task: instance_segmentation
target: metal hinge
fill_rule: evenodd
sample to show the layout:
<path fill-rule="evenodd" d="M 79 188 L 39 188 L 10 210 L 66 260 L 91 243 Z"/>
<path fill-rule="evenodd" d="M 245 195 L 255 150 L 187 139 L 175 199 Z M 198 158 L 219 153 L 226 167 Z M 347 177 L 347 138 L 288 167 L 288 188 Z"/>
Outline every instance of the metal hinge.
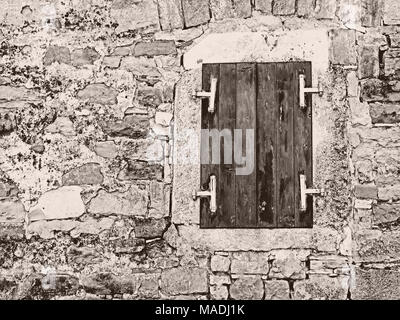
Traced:
<path fill-rule="evenodd" d="M 211 213 L 215 214 L 217 210 L 216 197 L 216 176 L 214 175 L 210 175 L 209 189 L 204 191 L 202 190 L 194 190 L 192 195 L 193 199 L 193 200 L 197 200 L 198 198 L 205 197 L 210 197 L 210 209 Z"/>
<path fill-rule="evenodd" d="M 300 108 L 304 108 L 306 107 L 305 100 L 305 94 L 308 93 L 318 93 L 321 97 L 323 94 L 323 89 L 322 85 L 320 81 L 318 83 L 318 88 L 305 88 L 305 76 L 304 74 L 300 74 L 299 77 L 299 102 Z"/>
<path fill-rule="evenodd" d="M 325 189 L 321 188 L 322 189 L 307 189 L 306 181 L 306 177 L 303 173 L 300 176 L 300 199 L 301 197 L 300 210 L 302 211 L 306 211 L 307 209 L 307 203 L 306 199 L 307 195 L 319 195 L 324 196 L 325 194 Z"/>
<path fill-rule="evenodd" d="M 215 78 L 211 77 L 210 82 L 211 83 L 210 92 L 200 91 L 194 91 L 192 95 L 194 96 L 192 97 L 198 97 L 204 99 L 202 98 L 207 98 L 209 99 L 208 112 L 213 113 L 214 113 L 215 109 L 215 99 L 217 87 L 217 78 Z"/>

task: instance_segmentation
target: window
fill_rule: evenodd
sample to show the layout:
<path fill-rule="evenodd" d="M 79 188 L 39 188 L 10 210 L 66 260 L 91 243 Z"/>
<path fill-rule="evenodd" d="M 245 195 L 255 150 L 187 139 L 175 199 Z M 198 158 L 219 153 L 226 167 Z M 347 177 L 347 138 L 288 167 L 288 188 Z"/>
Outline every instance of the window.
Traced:
<path fill-rule="evenodd" d="M 201 163 L 201 185 L 203 190 L 209 189 L 211 177 L 215 178 L 216 197 L 214 210 L 210 206 L 212 198 L 204 195 L 200 200 L 200 228 L 312 228 L 313 201 L 311 196 L 304 197 L 306 203 L 302 205 L 301 196 L 301 174 L 308 184 L 312 184 L 312 130 L 311 95 L 306 95 L 305 107 L 299 106 L 299 77 L 304 74 L 306 87 L 311 87 L 311 62 L 289 62 L 287 63 L 260 63 L 204 64 L 202 72 L 202 90 L 208 93 L 211 89 L 212 78 L 217 79 L 214 113 L 209 111 L 210 99 L 202 99 L 202 129 L 201 154 L 208 157 L 210 161 Z M 240 154 L 248 160 L 254 159 L 254 169 L 247 174 L 238 174 L 238 170 L 246 165 L 239 161 L 240 157 L 235 158 L 235 153 Z M 214 148 L 215 136 L 203 134 L 213 131 L 219 132 L 218 143 L 220 150 Z M 253 129 L 254 139 L 249 139 L 251 132 L 247 129 Z M 219 156 L 219 161 L 215 161 L 217 152 Z M 232 144 L 232 149 L 225 148 Z"/>

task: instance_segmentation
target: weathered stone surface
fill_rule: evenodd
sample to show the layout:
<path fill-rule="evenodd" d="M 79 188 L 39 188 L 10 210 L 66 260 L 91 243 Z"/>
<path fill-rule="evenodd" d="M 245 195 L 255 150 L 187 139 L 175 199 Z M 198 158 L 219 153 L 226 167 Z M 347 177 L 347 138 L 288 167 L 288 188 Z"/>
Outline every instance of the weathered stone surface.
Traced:
<path fill-rule="evenodd" d="M 33 90 L 22 87 L 9 86 L 5 85 L 0 85 L 0 105 L 5 102 L 12 101 L 28 101 L 32 102 L 39 101 L 39 97 L 37 96 Z"/>
<path fill-rule="evenodd" d="M 147 116 L 137 115 L 129 115 L 121 119 L 111 119 L 104 122 L 101 125 L 105 133 L 112 137 L 120 136 L 124 136 L 132 138 L 143 138 L 147 136 L 149 128 L 149 120 Z"/>
<path fill-rule="evenodd" d="M 147 211 L 148 201 L 148 194 L 147 190 L 139 188 L 138 186 L 131 186 L 127 192 L 113 192 L 109 193 L 104 190 L 100 190 L 96 197 L 92 199 L 89 205 L 88 211 L 92 213 L 104 215 L 109 215 L 114 214 L 132 216 L 142 216 L 146 215 Z"/>
<path fill-rule="evenodd" d="M 72 65 L 78 67 L 80 66 L 93 64 L 94 62 L 100 58 L 100 57 L 99 53 L 93 48 L 91 47 L 87 47 L 82 49 L 77 49 L 73 51 L 71 57 L 71 61 Z"/>
<path fill-rule="evenodd" d="M 100 263 L 104 260 L 103 259 L 100 252 L 98 252 L 95 248 L 87 247 L 82 247 L 72 246 L 68 251 L 67 257 L 68 257 L 68 263 L 82 264 L 86 265 L 87 264 L 93 264 Z"/>
<path fill-rule="evenodd" d="M 112 226 L 114 222 L 113 218 L 106 217 L 98 219 L 90 218 L 85 219 L 85 221 L 81 222 L 75 222 L 74 227 L 71 231 L 70 233 L 73 238 L 77 238 L 82 234 L 87 234 L 96 235 L 100 233 L 105 230 L 109 230 Z"/>
<path fill-rule="evenodd" d="M 359 54 L 360 59 L 359 64 L 359 73 L 360 79 L 378 77 L 380 69 L 379 62 L 379 48 L 373 44 L 368 46 L 361 46 Z"/>
<path fill-rule="evenodd" d="M 377 224 L 386 223 L 388 223 L 396 221 L 400 218 L 400 204 L 398 203 L 389 204 L 385 203 L 378 203 L 377 205 L 373 207 L 374 222 Z"/>
<path fill-rule="evenodd" d="M 123 180 L 150 180 L 154 179 L 158 180 L 162 180 L 163 176 L 164 170 L 163 166 L 159 164 L 151 164 L 145 161 L 128 161 L 126 167 L 118 174 L 118 179 Z"/>
<path fill-rule="evenodd" d="M 274 15 L 292 15 L 295 13 L 296 7 L 296 0 L 276 0 L 273 2 L 273 6 L 272 11 Z"/>
<path fill-rule="evenodd" d="M 370 185 L 356 185 L 354 189 L 354 193 L 355 197 L 362 199 L 377 199 L 378 197 L 378 190 L 376 186 Z"/>
<path fill-rule="evenodd" d="M 392 185 L 394 186 L 380 187 L 378 190 L 378 197 L 380 200 L 387 201 L 391 200 L 394 201 L 400 200 L 400 185 Z"/>
<path fill-rule="evenodd" d="M 363 100 L 368 101 L 381 101 L 385 100 L 385 97 L 387 93 L 386 90 L 384 82 L 378 79 L 368 79 L 360 82 L 361 86 L 361 96 Z"/>
<path fill-rule="evenodd" d="M 264 282 L 265 290 L 265 295 L 264 299 L 267 300 L 289 300 L 289 294 L 290 292 L 289 288 L 289 284 L 287 281 L 283 280 L 270 280 Z"/>
<path fill-rule="evenodd" d="M 133 74 L 139 81 L 143 81 L 152 85 L 160 81 L 161 74 L 158 70 L 156 65 L 154 59 L 151 59 L 144 57 L 127 56 L 122 58 L 120 68 L 128 71 L 133 73 Z"/>
<path fill-rule="evenodd" d="M 207 270 L 199 268 L 177 267 L 179 268 L 167 269 L 162 271 L 161 278 L 161 292 L 171 295 L 187 294 L 202 293 L 208 293 L 208 279 Z"/>
<path fill-rule="evenodd" d="M 385 52 L 384 55 L 385 69 L 384 67 L 385 75 L 388 76 L 398 76 L 400 72 L 400 48 L 391 48 Z"/>
<path fill-rule="evenodd" d="M 123 238 L 119 238 L 111 241 L 116 253 L 119 254 L 123 253 L 124 254 L 129 254 L 141 252 L 144 250 L 146 244 L 146 240 L 145 239 L 141 239 L 131 238 L 131 237 L 127 239 Z"/>
<path fill-rule="evenodd" d="M 333 278 L 326 276 L 317 276 L 313 275 L 309 280 L 297 281 L 294 282 L 294 286 L 293 299 L 300 300 L 347 300 L 349 288 L 349 277 L 340 276 Z"/>
<path fill-rule="evenodd" d="M 49 46 L 43 59 L 43 64 L 46 66 L 50 65 L 55 62 L 67 64 L 71 64 L 71 56 L 70 51 L 68 48 L 60 46 Z"/>
<path fill-rule="evenodd" d="M 151 239 L 156 238 L 160 238 L 166 230 L 168 226 L 168 223 L 166 219 L 165 219 L 144 218 L 146 219 L 136 219 L 135 222 L 135 228 L 134 226 L 135 236 L 138 238 Z"/>
<path fill-rule="evenodd" d="M 210 291 L 211 299 L 216 300 L 227 300 L 229 295 L 228 289 L 226 285 L 218 286 L 213 285 L 211 286 L 210 287 Z"/>
<path fill-rule="evenodd" d="M 103 182 L 104 178 L 101 172 L 101 168 L 99 164 L 95 163 L 89 163 L 76 168 L 75 168 L 68 172 L 63 175 L 62 180 L 62 185 L 91 185 L 100 184 Z"/>
<path fill-rule="evenodd" d="M 106 67 L 114 69 L 119 67 L 120 66 L 121 58 L 120 56 L 105 56 L 103 60 L 102 64 Z"/>
<path fill-rule="evenodd" d="M 173 55 L 177 53 L 176 47 L 174 41 L 164 40 L 157 40 L 159 41 L 145 42 L 141 42 L 137 43 L 134 49 L 134 55 L 137 56 L 147 56 L 152 57 L 150 56 L 167 55 Z"/>
<path fill-rule="evenodd" d="M 389 25 L 400 25 L 400 3 L 396 0 L 385 0 L 384 3 L 385 4 L 384 9 L 384 17 L 383 15 L 384 24 Z"/>
<path fill-rule="evenodd" d="M 303 17 L 309 17 L 314 15 L 314 5 L 315 1 L 313 0 L 298 0 L 297 3 L 297 12 L 298 16 Z"/>
<path fill-rule="evenodd" d="M 400 106 L 397 104 L 386 104 L 377 102 L 375 103 L 370 104 L 370 113 L 373 125 L 374 124 L 382 123 L 389 124 L 400 123 Z"/>
<path fill-rule="evenodd" d="M 84 89 L 80 90 L 77 95 L 78 98 L 84 100 L 88 100 L 89 102 L 96 103 L 104 105 L 112 105 L 117 103 L 117 96 L 118 92 L 116 90 L 101 83 L 96 84 L 91 84 L 87 85 Z"/>
<path fill-rule="evenodd" d="M 0 198 L 4 198 L 13 197 L 18 195 L 18 188 L 15 183 L 3 177 L 0 177 Z M 4 174 L 0 169 L 0 175 L 4 175 Z"/>
<path fill-rule="evenodd" d="M 71 120 L 67 117 L 57 117 L 55 121 L 51 124 L 45 128 L 45 131 L 49 133 L 56 134 L 61 134 L 67 137 L 71 137 L 76 136 L 74 125 Z"/>
<path fill-rule="evenodd" d="M 243 277 L 236 280 L 230 287 L 230 297 L 235 300 L 262 300 L 264 293 L 264 287 L 263 282 L 260 277 L 255 277 L 250 276 L 246 277 Z"/>
<path fill-rule="evenodd" d="M 270 272 L 269 277 L 273 278 L 277 278 L 304 279 L 306 275 L 306 262 L 307 258 L 311 253 L 307 250 L 273 250 L 271 253 L 271 258 L 273 259 Z"/>
<path fill-rule="evenodd" d="M 231 264 L 230 258 L 225 256 L 217 255 L 213 255 L 211 259 L 211 270 L 215 272 L 228 272 Z"/>
<path fill-rule="evenodd" d="M 163 102 L 163 92 L 161 88 L 151 86 L 143 85 L 139 85 L 137 92 L 137 101 L 142 105 L 146 107 L 150 107 L 155 108 Z"/>
<path fill-rule="evenodd" d="M 397 300 L 400 293 L 400 273 L 398 270 L 374 269 L 365 270 L 356 266 L 355 279 L 355 284 L 351 291 L 351 298 L 354 300 Z"/>
<path fill-rule="evenodd" d="M 0 223 L 21 223 L 24 221 L 25 217 L 25 210 L 23 204 L 19 201 L 15 201 L 10 199 L 6 199 L 4 200 L 0 200 Z"/>
<path fill-rule="evenodd" d="M 250 1 L 246 0 L 232 0 L 234 1 L 226 0 L 211 0 L 210 5 L 212 16 L 217 20 L 221 20 L 227 18 L 246 18 L 251 16 L 251 6 Z"/>
<path fill-rule="evenodd" d="M 222 285 L 230 285 L 231 283 L 231 278 L 229 275 L 223 274 L 225 275 L 220 275 L 210 274 L 210 284 L 213 285 L 221 286 Z"/>
<path fill-rule="evenodd" d="M 16 129 L 17 125 L 16 122 L 15 115 L 16 114 L 5 111 L 1 111 L 0 109 L 0 136 L 2 135 L 6 135 L 12 132 Z M 1 102 L 0 105 L 1 107 Z"/>
<path fill-rule="evenodd" d="M 114 142 L 112 141 L 106 141 L 102 142 L 97 142 L 94 147 L 94 150 L 97 155 L 101 157 L 111 159 L 116 157 L 118 150 L 118 149 Z"/>
<path fill-rule="evenodd" d="M 361 7 L 362 9 L 361 14 L 361 18 L 362 26 L 367 27 L 373 27 L 380 26 L 383 15 L 384 4 L 384 0 L 362 0 L 361 3 Z"/>
<path fill-rule="evenodd" d="M 248 252 L 240 252 L 238 253 L 234 253 L 232 258 L 231 271 L 232 273 L 245 274 L 268 274 L 269 270 L 269 257 L 268 253 Z"/>
<path fill-rule="evenodd" d="M 165 185 L 164 183 L 160 183 L 156 181 L 152 181 L 150 184 L 150 210 L 149 214 L 153 217 L 161 217 L 169 215 L 170 207 L 170 199 L 171 189 L 170 185 Z"/>
<path fill-rule="evenodd" d="M 192 27 L 206 23 L 210 20 L 210 16 L 208 0 L 182 0 L 182 3 L 184 18 L 185 27 Z"/>
<path fill-rule="evenodd" d="M 118 23 L 118 27 L 116 28 L 116 32 L 120 33 L 132 30 L 136 30 L 140 29 L 149 32 L 153 32 L 159 30 L 160 26 L 159 25 L 158 11 L 157 2 L 153 0 L 115 0 L 111 7 L 110 16 Z"/>
<path fill-rule="evenodd" d="M 272 0 L 255 0 L 255 9 L 258 10 L 259 10 L 264 13 L 271 14 L 272 12 Z"/>
<path fill-rule="evenodd" d="M 330 61 L 334 64 L 352 65 L 357 63 L 355 45 L 356 41 L 355 32 L 354 30 L 340 29 L 332 30 L 329 32 L 331 40 L 330 55 Z"/>
<path fill-rule="evenodd" d="M 29 215 L 30 221 L 75 218 L 80 216 L 86 211 L 80 194 L 82 190 L 80 187 L 74 186 L 67 186 L 47 192 L 40 197 L 37 205 L 31 208 Z"/>
<path fill-rule="evenodd" d="M 159 0 L 158 2 L 159 18 L 162 31 L 163 30 L 170 30 L 174 29 L 183 28 L 184 24 L 183 23 L 183 16 L 181 2 L 180 0 Z"/>
<path fill-rule="evenodd" d="M 316 17 L 319 19 L 333 19 L 335 18 L 336 8 L 336 0 L 317 0 L 315 9 L 316 13 Z"/>
<path fill-rule="evenodd" d="M 160 125 L 168 127 L 170 124 L 173 116 L 172 113 L 166 112 L 156 112 L 155 117 L 155 122 Z"/>

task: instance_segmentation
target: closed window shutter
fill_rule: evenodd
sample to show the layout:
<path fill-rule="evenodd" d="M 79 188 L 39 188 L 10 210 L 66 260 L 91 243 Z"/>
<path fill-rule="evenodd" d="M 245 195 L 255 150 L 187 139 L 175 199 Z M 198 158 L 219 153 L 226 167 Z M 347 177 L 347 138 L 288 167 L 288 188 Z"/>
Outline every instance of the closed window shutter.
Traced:
<path fill-rule="evenodd" d="M 313 202 L 312 197 L 307 197 L 307 210 L 300 211 L 300 187 L 299 180 L 300 174 L 304 174 L 307 181 L 312 181 L 312 140 L 311 95 L 306 95 L 306 108 L 299 108 L 299 74 L 305 74 L 306 86 L 311 87 L 311 62 L 290 62 L 288 63 L 248 63 L 226 64 L 204 64 L 202 72 L 202 88 L 205 92 L 210 90 L 212 76 L 218 79 L 214 113 L 208 112 L 208 99 L 202 99 L 201 129 L 230 130 L 234 146 L 234 129 L 243 129 L 242 150 L 246 153 L 246 129 L 254 129 L 254 171 L 248 175 L 237 175 L 235 171 L 239 165 L 235 163 L 233 151 L 232 154 L 232 163 L 226 163 L 224 156 L 224 137 L 220 143 L 220 163 L 212 163 L 211 139 L 207 149 L 203 143 L 201 153 L 208 152 L 210 163 L 201 163 L 201 184 L 203 189 L 207 189 L 211 174 L 216 176 L 217 210 L 214 214 L 210 210 L 210 199 L 204 196 L 200 201 L 200 224 L 202 228 L 312 228 Z"/>

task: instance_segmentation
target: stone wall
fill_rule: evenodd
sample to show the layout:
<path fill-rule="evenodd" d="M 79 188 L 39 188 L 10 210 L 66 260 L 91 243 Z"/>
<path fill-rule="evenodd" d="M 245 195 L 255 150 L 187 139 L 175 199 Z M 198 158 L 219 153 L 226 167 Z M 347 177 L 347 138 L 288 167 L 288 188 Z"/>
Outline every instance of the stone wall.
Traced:
<path fill-rule="evenodd" d="M 130 0 L 91 0 L 77 1 L 1 0 L 0 31 L 0 299 L 356 299 L 397 298 L 400 243 L 400 232 L 397 221 L 400 204 L 398 133 L 400 89 L 400 12 L 397 0 Z M 179 114 L 199 115 L 200 103 L 188 97 L 199 82 L 201 61 L 189 59 L 201 44 L 215 33 L 259 33 L 273 47 L 286 33 L 297 31 L 327 32 L 327 69 L 321 74 L 325 92 L 323 99 L 315 97 L 314 126 L 324 138 L 315 149 L 315 183 L 329 189 L 327 197 L 315 199 L 314 230 L 272 230 L 265 239 L 254 231 L 242 234 L 232 229 L 223 242 L 247 244 L 234 247 L 218 245 L 199 230 L 190 213 L 197 204 L 188 200 L 194 185 L 181 183 L 183 176 L 194 174 L 174 164 L 172 155 L 181 152 L 173 138 L 178 126 L 197 126 Z M 187 109 L 182 109 L 182 101 L 188 101 Z M 290 57 L 282 53 L 283 62 Z M 309 50 L 304 39 L 304 51 Z"/>

